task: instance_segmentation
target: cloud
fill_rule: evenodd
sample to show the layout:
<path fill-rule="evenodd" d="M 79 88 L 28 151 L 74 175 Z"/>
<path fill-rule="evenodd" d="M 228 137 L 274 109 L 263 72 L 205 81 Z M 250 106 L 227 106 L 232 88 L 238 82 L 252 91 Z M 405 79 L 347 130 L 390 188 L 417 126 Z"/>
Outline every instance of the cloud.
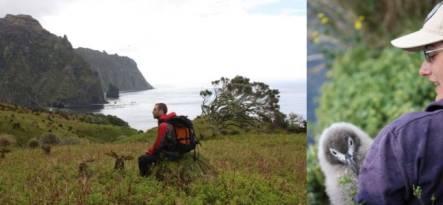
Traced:
<path fill-rule="evenodd" d="M 39 1 L 33 0 L 1 0 L 0 5 L 0 17 L 4 17 L 7 14 L 26 14 L 31 15 L 37 18 L 48 15 L 53 13 L 59 9 L 63 6 L 74 1 L 75 0 L 37 0 Z"/>
<path fill-rule="evenodd" d="M 248 9 L 269 4 L 276 4 L 276 0 L 245 1 L 235 0 L 133 0 L 129 1 L 119 0 L 65 0 L 63 5 L 54 0 L 45 2 L 52 2 L 57 4 L 40 7 L 48 13 L 39 10 L 37 18 L 46 29 L 60 36 L 66 34 L 74 47 L 85 47 L 128 56 L 134 59 L 147 80 L 155 85 L 160 84 L 171 84 L 182 85 L 199 84 L 212 81 L 223 76 L 230 77 L 237 75 L 243 75 L 255 81 L 285 80 L 306 79 L 306 17 L 295 15 L 289 11 L 283 14 L 274 15 L 256 14 L 248 14 Z"/>

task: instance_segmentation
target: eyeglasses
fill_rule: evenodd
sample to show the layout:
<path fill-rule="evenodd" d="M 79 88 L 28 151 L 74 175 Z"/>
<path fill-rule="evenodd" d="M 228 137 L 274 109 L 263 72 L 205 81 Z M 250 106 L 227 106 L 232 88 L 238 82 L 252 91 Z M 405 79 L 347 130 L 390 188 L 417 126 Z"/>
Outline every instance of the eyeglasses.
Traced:
<path fill-rule="evenodd" d="M 443 51 L 443 48 L 438 48 L 436 49 L 428 50 L 424 50 L 423 53 L 425 58 L 427 62 L 432 62 L 433 57 L 437 55 L 439 51 L 440 52 Z"/>
<path fill-rule="evenodd" d="M 437 11 L 443 4 L 443 2 L 439 2 L 430 12 L 425 19 L 424 23 L 425 22 L 426 23 Z"/>

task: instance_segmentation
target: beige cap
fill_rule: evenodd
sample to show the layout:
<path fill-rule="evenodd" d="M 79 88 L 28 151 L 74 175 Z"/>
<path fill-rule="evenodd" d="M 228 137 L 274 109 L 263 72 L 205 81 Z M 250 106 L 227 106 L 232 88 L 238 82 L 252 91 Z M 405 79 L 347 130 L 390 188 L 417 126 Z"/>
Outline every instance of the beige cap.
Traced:
<path fill-rule="evenodd" d="M 443 7 L 441 2 L 437 4 L 428 16 L 426 21 L 422 28 L 418 31 L 402 36 L 391 41 L 391 44 L 396 47 L 404 49 L 410 51 L 419 51 L 424 49 L 424 46 L 438 42 L 443 40 Z"/>

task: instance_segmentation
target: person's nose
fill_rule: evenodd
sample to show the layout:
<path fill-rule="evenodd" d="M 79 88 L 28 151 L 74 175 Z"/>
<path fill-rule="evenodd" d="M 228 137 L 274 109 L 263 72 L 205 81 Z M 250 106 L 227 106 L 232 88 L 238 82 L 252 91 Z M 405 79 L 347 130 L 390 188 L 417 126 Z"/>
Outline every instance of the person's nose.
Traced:
<path fill-rule="evenodd" d="M 426 60 L 424 61 L 423 62 L 419 70 L 419 75 L 422 76 L 429 76 L 431 73 L 430 62 L 429 64 Z"/>

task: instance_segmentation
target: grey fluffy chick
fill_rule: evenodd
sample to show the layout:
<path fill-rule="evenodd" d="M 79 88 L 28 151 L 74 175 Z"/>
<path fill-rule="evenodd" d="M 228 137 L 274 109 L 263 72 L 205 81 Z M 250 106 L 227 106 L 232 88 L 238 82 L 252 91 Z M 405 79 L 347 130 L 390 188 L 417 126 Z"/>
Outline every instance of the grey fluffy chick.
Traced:
<path fill-rule="evenodd" d="M 368 150 L 372 143 L 372 139 L 362 130 L 351 123 L 340 122 L 333 124 L 324 130 L 319 140 L 318 155 L 320 166 L 325 176 L 325 183 L 326 191 L 329 197 L 331 204 L 336 205 L 344 205 L 353 204 L 352 197 L 352 189 L 356 189 L 357 177 L 362 163 Z M 341 183 L 339 182 L 344 179 L 349 179 L 347 183 Z"/>

